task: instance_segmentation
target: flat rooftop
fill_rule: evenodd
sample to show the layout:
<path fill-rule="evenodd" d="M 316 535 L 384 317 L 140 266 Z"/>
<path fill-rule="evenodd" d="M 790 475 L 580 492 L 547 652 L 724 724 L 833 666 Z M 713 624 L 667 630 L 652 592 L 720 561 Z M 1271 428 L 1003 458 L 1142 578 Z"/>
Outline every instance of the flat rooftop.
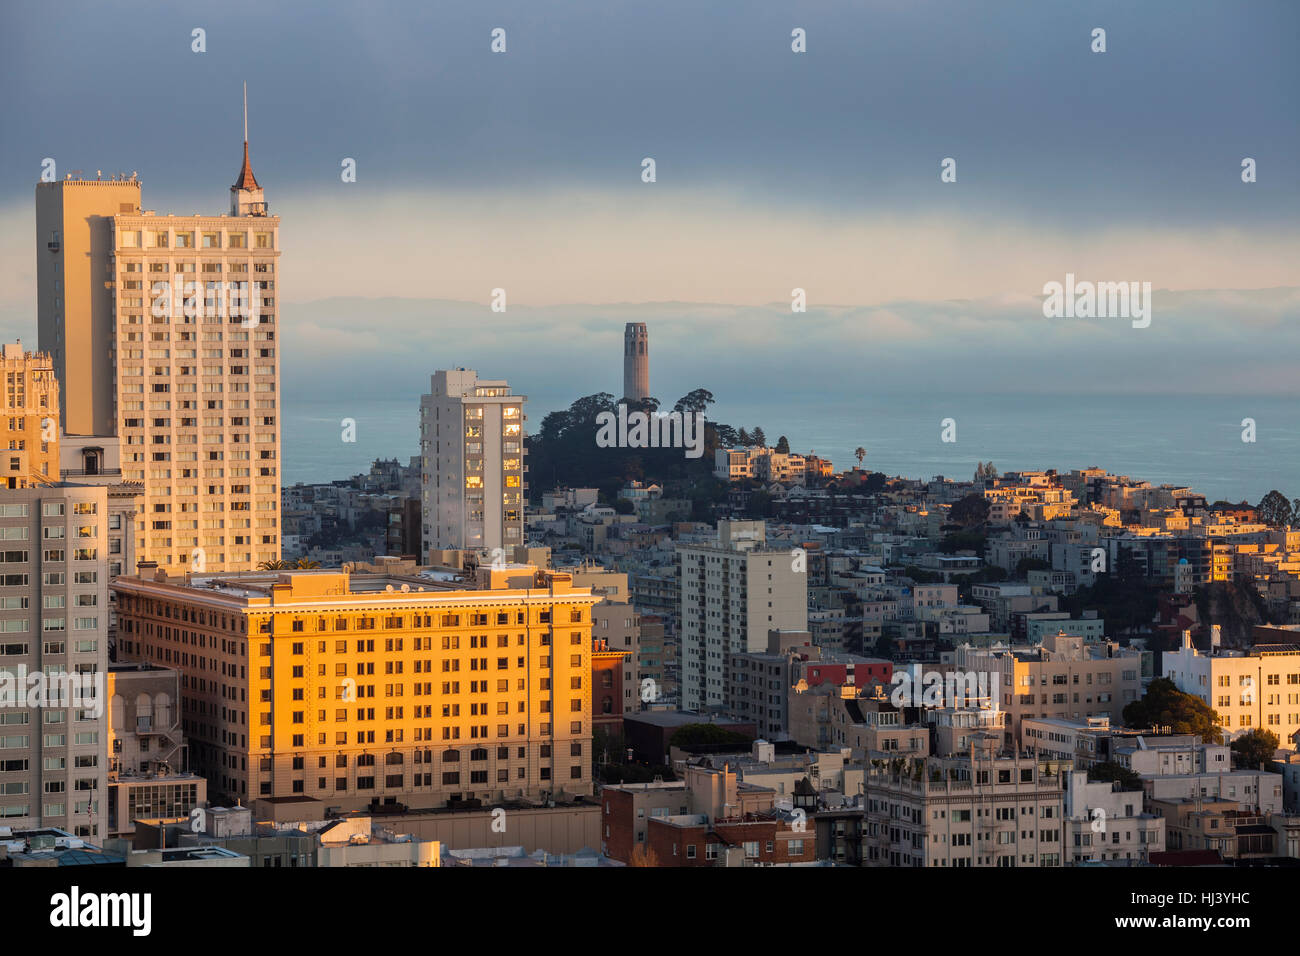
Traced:
<path fill-rule="evenodd" d="M 331 569 L 172 574 L 161 571 L 119 576 L 113 586 L 127 592 L 149 592 L 159 596 L 170 593 L 179 598 L 240 608 L 273 607 L 315 610 L 344 603 L 369 605 L 379 610 L 428 602 L 487 603 L 499 602 L 502 597 L 554 596 L 598 602 L 590 588 L 575 587 L 568 573 L 534 568 L 530 565 L 513 565 L 505 568 L 481 569 L 477 580 L 466 581 L 458 576 L 449 578 Z"/>

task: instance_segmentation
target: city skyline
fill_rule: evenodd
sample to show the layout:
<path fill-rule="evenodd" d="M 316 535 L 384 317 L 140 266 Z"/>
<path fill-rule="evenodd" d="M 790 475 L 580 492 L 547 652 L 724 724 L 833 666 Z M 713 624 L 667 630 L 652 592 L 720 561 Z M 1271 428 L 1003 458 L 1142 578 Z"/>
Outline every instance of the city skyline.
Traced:
<path fill-rule="evenodd" d="M 1030 891 L 1023 928 L 1096 927 L 1234 928 L 1287 920 L 1282 873 L 1300 864 L 1300 341 L 1300 8 L 1288 0 L 989 0 L 665 2 L 623 10 L 588 0 L 557 6 L 323 0 L 309 9 L 241 0 L 180 6 L 162 0 L 75 0 L 55 11 L 19 6 L 0 15 L 6 151 L 0 155 L 0 463 L 0 871 L 24 870 L 4 901 L 52 928 L 97 927 L 180 940 L 197 926 L 189 881 L 157 868 L 299 869 L 549 867 L 595 870 L 607 897 L 618 869 L 893 868 L 900 878 L 879 899 L 909 927 L 935 921 L 940 891 L 982 868 L 994 893 Z M 323 897 L 283 877 L 258 910 L 310 915 Z M 388 921 L 412 896 L 399 893 L 322 924 Z M 1185 893 L 1183 867 L 1216 867 L 1214 892 Z"/>
<path fill-rule="evenodd" d="M 926 17 L 923 7 L 799 14 L 810 52 L 792 56 L 788 28 L 775 13 L 672 36 L 673 58 L 702 69 L 742 62 L 748 65 L 703 104 L 655 56 L 628 39 L 670 29 L 666 18 L 638 13 L 614 28 L 572 11 L 548 34 L 524 5 L 498 7 L 511 44 L 502 56 L 474 37 L 479 15 L 413 10 L 409 44 L 427 27 L 445 38 L 428 58 L 379 57 L 376 28 L 339 5 L 311 24 L 307 48 L 340 51 L 343 36 L 360 36 L 334 80 L 311 89 L 288 67 L 301 50 L 285 38 L 303 24 L 261 8 L 254 45 L 231 50 L 228 32 L 241 10 L 205 11 L 210 46 L 200 55 L 181 42 L 159 46 L 167 68 L 202 106 L 192 140 L 204 148 L 180 164 L 151 129 L 124 138 L 71 101 L 86 98 L 78 71 L 95 68 L 99 44 L 32 94 L 32 107 L 15 104 L 10 131 L 35 152 L 0 158 L 0 332 L 23 335 L 34 289 L 27 190 L 46 156 L 69 169 L 137 170 L 159 209 L 214 211 L 206 182 L 225 180 L 224 145 L 240 135 L 240 79 L 250 80 L 250 125 L 263 178 L 276 183 L 277 210 L 292 222 L 296 259 L 285 332 L 315 339 L 299 352 L 302 381 L 327 379 L 378 347 L 367 313 L 392 313 L 391 335 L 414 336 L 435 354 L 466 350 L 434 364 L 487 366 L 474 350 L 492 322 L 475 323 L 471 337 L 446 334 L 504 287 L 523 333 L 497 345 L 498 358 L 516 362 L 558 346 L 537 330 L 587 328 L 581 317 L 601 314 L 613 326 L 651 316 L 659 326 L 656 356 L 682 363 L 713 345 L 783 342 L 799 376 L 828 360 L 847 373 L 846 336 L 869 374 L 952 381 L 966 372 L 951 356 L 982 336 L 1032 340 L 1038 355 L 1064 349 L 1107 360 L 1107 388 L 1295 393 L 1295 377 L 1239 328 L 1265 327 L 1271 344 L 1297 348 L 1300 246 L 1288 225 L 1300 215 L 1299 139 L 1285 104 L 1300 77 L 1277 40 L 1299 14 L 1283 3 L 1251 23 L 1236 23 L 1231 5 L 1210 4 L 1175 43 L 1159 29 L 1167 9 L 1102 5 L 1112 41 L 1104 56 L 1089 52 L 1087 19 L 1044 7 Z M 1043 320 L 1040 288 L 1066 274 L 1152 282 L 1158 308 L 1151 328 L 1131 332 L 1101 320 Z M 618 74 L 640 109 L 634 118 L 604 109 L 610 93 L 574 83 L 576 71 L 607 69 L 613 51 L 633 58 Z M 5 58 L 14 80 L 48 35 L 40 20 L 21 20 L 8 35 L 28 41 Z M 1060 375 L 1028 367 L 1015 380 L 1027 393 L 1058 388 Z M 150 37 L 195 26 L 157 6 Z M 617 125 L 594 142 L 580 124 L 595 109 Z M 441 120 L 436 140 L 405 116 L 428 109 Z M 1055 115 L 1052 108 L 1079 102 L 1079 71 L 1089 82 L 1089 108 Z M 524 75 L 537 89 L 524 105 L 507 95 Z M 730 107 L 725 131 L 706 125 L 707 107 Z M 1221 44 L 1219 28 L 1231 21 L 1251 42 Z M 808 313 L 789 314 L 791 289 L 806 289 Z M 1239 97 L 1225 94 L 1249 60 L 1249 86 Z M 1257 182 L 1240 181 L 1243 156 L 1259 162 Z M 941 160 L 957 159 L 957 182 L 940 182 Z M 1206 123 L 1221 131 L 1210 150 L 1194 134 Z M 657 181 L 641 182 L 643 157 L 657 158 Z M 270 67 L 255 51 L 273 46 L 287 58 Z M 342 182 L 340 162 L 356 161 L 356 182 Z M 967 47 L 959 38 L 977 32 L 994 43 Z M 755 106 L 766 101 L 781 110 L 769 120 Z M 1014 364 L 990 375 L 1004 382 Z"/>

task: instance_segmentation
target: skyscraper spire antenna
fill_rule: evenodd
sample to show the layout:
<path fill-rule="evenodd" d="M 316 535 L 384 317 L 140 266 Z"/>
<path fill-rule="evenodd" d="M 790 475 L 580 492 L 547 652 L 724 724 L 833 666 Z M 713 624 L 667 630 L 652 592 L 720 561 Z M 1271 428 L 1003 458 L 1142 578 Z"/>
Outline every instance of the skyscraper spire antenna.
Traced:
<path fill-rule="evenodd" d="M 243 120 L 244 126 L 243 161 L 238 178 L 231 188 L 231 197 L 230 214 L 234 216 L 267 216 L 268 208 L 261 188 L 252 172 L 249 156 L 247 109 L 247 82 L 243 81 Z"/>

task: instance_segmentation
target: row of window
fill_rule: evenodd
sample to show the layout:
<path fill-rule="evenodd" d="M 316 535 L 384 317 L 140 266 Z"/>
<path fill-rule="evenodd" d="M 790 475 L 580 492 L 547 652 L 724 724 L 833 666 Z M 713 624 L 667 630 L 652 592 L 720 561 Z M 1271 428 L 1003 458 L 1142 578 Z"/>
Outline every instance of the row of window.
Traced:
<path fill-rule="evenodd" d="M 152 248 L 196 248 L 196 232 L 176 230 L 119 230 L 117 236 L 119 249 Z M 204 232 L 197 233 L 198 248 L 214 249 L 223 248 L 223 232 Z M 241 231 L 224 231 L 225 248 L 238 249 L 248 248 L 248 233 Z M 272 249 L 274 245 L 273 232 L 253 232 L 251 249 Z M 127 263 L 128 267 L 137 263 Z"/>

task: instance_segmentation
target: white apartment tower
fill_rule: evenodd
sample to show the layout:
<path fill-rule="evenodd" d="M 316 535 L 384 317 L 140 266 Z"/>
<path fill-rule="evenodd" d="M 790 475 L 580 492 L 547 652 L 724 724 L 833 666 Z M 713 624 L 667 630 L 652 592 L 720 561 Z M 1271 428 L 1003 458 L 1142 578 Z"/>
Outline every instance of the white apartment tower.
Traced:
<path fill-rule="evenodd" d="M 120 446 L 121 480 L 143 482 L 144 506 L 135 528 L 135 556 L 173 570 L 240 571 L 280 558 L 280 446 L 277 270 L 279 254 L 279 218 L 271 216 L 249 161 L 246 114 L 243 164 L 230 193 L 229 213 L 205 216 L 160 215 L 140 208 L 140 185 L 135 179 L 69 180 L 37 185 L 39 330 L 42 348 L 51 353 L 63 389 L 64 431 L 73 436 L 115 436 Z"/>
<path fill-rule="evenodd" d="M 716 543 L 677 545 L 680 576 L 681 705 L 684 710 L 701 711 L 723 707 L 729 679 L 729 662 L 731 654 L 767 651 L 769 630 L 807 631 L 807 573 L 797 570 L 790 550 L 765 548 L 765 524 L 761 521 L 724 521 L 719 522 Z"/>
<path fill-rule="evenodd" d="M 506 550 L 523 543 L 525 480 L 523 407 L 527 397 L 513 394 L 506 380 L 480 380 L 474 370 L 462 369 L 436 371 L 431 379 L 431 392 L 421 397 L 422 524 L 424 552 L 453 549 Z"/>
<path fill-rule="evenodd" d="M 58 827 L 86 838 L 104 838 L 107 809 L 107 754 L 106 685 L 109 609 L 106 560 L 108 491 L 101 487 L 54 483 L 26 488 L 0 490 L 0 718 L 0 825 L 16 828 Z"/>

